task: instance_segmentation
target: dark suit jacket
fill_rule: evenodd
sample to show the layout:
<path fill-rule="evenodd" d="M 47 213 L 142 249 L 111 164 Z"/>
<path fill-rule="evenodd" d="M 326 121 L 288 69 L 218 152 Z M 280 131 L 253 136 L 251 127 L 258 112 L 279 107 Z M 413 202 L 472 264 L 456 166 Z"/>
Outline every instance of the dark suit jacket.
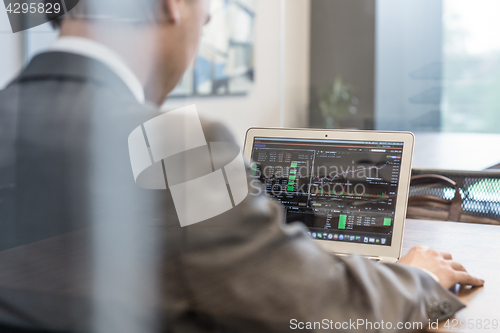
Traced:
<path fill-rule="evenodd" d="M 55 280 L 31 279 L 44 300 L 22 309 L 30 313 L 33 320 L 27 324 L 71 330 L 139 332 L 166 330 L 172 332 L 289 332 L 294 322 L 320 322 L 324 319 L 339 322 L 361 319 L 372 322 L 419 322 L 448 317 L 463 306 L 454 296 L 419 269 L 399 265 L 377 264 L 356 256 L 338 258 L 324 252 L 307 236 L 302 225 L 282 225 L 282 208 L 262 195 L 251 195 L 235 208 L 212 219 L 184 228 L 180 227 L 169 190 L 143 190 L 134 183 L 128 152 L 127 139 L 132 130 L 159 113 L 155 108 L 138 104 L 121 80 L 103 64 L 81 56 L 54 52 L 36 56 L 28 66 L 0 95 L 0 248 L 5 249 L 80 230 L 82 241 L 91 252 L 88 256 L 67 259 L 64 267 L 51 268 Z M 208 142 L 232 141 L 231 134 L 220 124 L 203 121 L 203 128 Z M 61 251 L 68 251 L 76 242 L 61 244 Z M 48 314 L 41 318 L 36 316 L 37 309 Z M 16 321 L 23 321 L 21 317 L 13 315 Z M 363 327 L 362 332 L 376 331 Z"/>

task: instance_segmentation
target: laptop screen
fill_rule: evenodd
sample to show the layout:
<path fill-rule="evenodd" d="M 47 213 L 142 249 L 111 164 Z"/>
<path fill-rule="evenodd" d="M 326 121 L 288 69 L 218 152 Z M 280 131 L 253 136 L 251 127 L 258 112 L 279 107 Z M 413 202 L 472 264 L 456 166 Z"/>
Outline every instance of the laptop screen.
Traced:
<path fill-rule="evenodd" d="M 285 223 L 300 221 L 307 226 L 311 237 L 328 241 L 351 242 L 374 245 L 391 246 L 397 195 L 403 147 L 403 142 L 358 141 L 309 139 L 275 138 L 255 137 L 252 149 L 252 177 L 264 183 L 267 194 L 282 203 L 286 209 Z"/>

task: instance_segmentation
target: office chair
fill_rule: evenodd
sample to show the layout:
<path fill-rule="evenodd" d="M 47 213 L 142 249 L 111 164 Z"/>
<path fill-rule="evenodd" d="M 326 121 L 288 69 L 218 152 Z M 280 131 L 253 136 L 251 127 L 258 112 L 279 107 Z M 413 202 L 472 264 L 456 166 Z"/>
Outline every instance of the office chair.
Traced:
<path fill-rule="evenodd" d="M 449 221 L 500 225 L 500 171 L 460 171 L 425 169 L 413 169 L 411 178 L 407 218 Z"/>

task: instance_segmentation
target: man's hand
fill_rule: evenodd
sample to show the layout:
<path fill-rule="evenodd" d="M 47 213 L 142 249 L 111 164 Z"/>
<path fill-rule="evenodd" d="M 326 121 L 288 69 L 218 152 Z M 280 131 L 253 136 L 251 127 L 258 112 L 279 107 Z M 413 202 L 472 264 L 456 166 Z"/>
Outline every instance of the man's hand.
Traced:
<path fill-rule="evenodd" d="M 399 260 L 399 263 L 413 266 L 425 269 L 435 274 L 438 278 L 440 283 L 447 289 L 448 289 L 457 284 L 465 285 L 480 286 L 484 285 L 484 280 L 471 276 L 460 263 L 453 260 L 451 254 L 441 251 L 432 250 L 425 246 L 418 246 L 411 249 L 408 253 Z"/>

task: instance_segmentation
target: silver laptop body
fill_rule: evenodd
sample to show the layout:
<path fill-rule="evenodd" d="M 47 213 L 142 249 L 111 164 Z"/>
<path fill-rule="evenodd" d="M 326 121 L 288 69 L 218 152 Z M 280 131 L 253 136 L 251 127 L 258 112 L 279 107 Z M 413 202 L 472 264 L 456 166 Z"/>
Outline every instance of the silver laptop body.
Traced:
<path fill-rule="evenodd" d="M 414 140 L 413 134 L 408 132 L 355 131 L 337 130 L 285 129 L 277 128 L 252 128 L 247 131 L 244 149 L 245 160 L 251 164 L 253 180 L 263 182 L 268 195 L 280 202 L 285 208 L 285 223 L 300 221 L 309 228 L 309 235 L 329 252 L 341 255 L 359 254 L 373 259 L 377 261 L 394 262 L 400 258 L 408 195 Z"/>

